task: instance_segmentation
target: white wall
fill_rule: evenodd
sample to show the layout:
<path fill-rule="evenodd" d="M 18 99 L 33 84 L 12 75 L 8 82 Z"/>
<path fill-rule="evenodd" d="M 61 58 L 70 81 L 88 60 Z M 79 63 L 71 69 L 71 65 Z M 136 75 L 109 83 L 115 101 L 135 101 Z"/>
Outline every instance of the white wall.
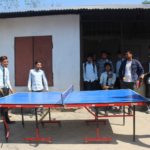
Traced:
<path fill-rule="evenodd" d="M 76 90 L 79 90 L 80 83 L 80 45 L 79 16 L 77 15 L 58 15 L 54 16 L 34 17 L 21 18 L 1 19 L 0 22 L 0 56 L 3 55 L 7 55 L 9 58 L 9 67 L 12 85 L 17 91 L 25 91 L 28 89 L 25 87 L 14 87 L 15 80 L 14 51 L 14 37 L 33 36 L 52 35 L 53 39 L 53 64 L 54 82 L 54 86 L 49 88 L 52 91 L 61 91 L 65 89 L 71 84 L 73 84 Z"/>

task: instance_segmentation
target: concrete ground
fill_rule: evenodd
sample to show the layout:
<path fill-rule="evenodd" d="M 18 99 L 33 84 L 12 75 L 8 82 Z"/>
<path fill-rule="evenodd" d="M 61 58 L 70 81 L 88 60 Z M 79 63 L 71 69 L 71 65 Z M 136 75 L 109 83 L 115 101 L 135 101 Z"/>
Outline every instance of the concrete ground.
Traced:
<path fill-rule="evenodd" d="M 97 150 L 146 150 L 150 149 L 150 114 L 146 114 L 145 112 L 136 112 L 136 142 L 132 141 L 133 126 L 133 122 L 132 117 L 126 118 L 126 123 L 123 127 L 123 118 L 108 118 L 106 124 L 100 122 L 100 133 L 102 137 L 111 137 L 113 138 L 112 142 L 107 143 L 105 142 L 93 143 L 85 144 L 82 138 L 89 137 L 95 137 L 96 133 L 95 128 L 96 130 L 96 126 L 94 123 L 87 125 L 84 120 L 88 119 L 92 119 L 92 116 L 86 110 L 82 108 L 83 109 L 78 109 L 74 111 L 68 112 L 52 111 L 52 118 L 56 118 L 58 120 L 62 120 L 62 126 L 60 127 L 55 124 L 46 124 L 44 128 L 40 125 L 40 133 L 42 137 L 47 137 L 51 136 L 53 139 L 53 144 L 43 143 L 30 143 L 23 140 L 23 138 L 27 137 L 31 137 L 35 136 L 35 117 L 28 114 L 25 115 L 25 128 L 22 128 L 21 122 L 21 118 L 20 114 L 11 114 L 11 120 L 15 120 L 17 123 L 10 125 L 10 137 L 8 143 L 5 142 L 3 125 L 1 120 L 0 127 L 0 144 L 1 149 L 20 150 L 35 150 L 33 149 L 40 150 Z"/>

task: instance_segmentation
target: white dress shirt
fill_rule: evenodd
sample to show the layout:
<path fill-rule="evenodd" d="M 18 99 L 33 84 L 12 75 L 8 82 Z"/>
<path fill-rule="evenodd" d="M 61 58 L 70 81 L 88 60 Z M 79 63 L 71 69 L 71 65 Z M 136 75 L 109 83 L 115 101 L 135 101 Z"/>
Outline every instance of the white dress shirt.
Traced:
<path fill-rule="evenodd" d="M 10 88 L 11 91 L 12 89 L 10 82 L 9 73 L 8 67 L 7 69 L 6 67 L 2 68 L 4 67 L 0 65 L 0 88 L 2 88 L 7 87 L 5 88 Z M 3 70 L 4 68 L 5 70 L 5 76 L 3 76 Z M 5 82 L 5 86 L 4 84 Z"/>
<path fill-rule="evenodd" d="M 31 90 L 34 91 L 39 91 L 44 90 L 44 86 L 45 88 L 45 90 L 48 91 L 48 84 L 44 71 L 40 69 L 41 70 L 31 69 L 29 73 L 28 86 L 28 90 L 31 91 Z"/>
<path fill-rule="evenodd" d="M 108 78 L 108 86 L 114 85 L 116 80 L 116 74 L 112 72 L 106 73 L 108 72 L 103 72 L 100 77 L 100 83 L 102 86 L 106 86 L 107 82 L 107 76 Z M 111 77 L 108 77 L 108 73 L 110 76 Z"/>
<path fill-rule="evenodd" d="M 94 80 L 98 80 L 97 72 L 97 68 L 95 64 L 94 66 L 93 63 L 90 63 L 86 62 L 86 66 L 84 62 L 83 67 L 83 77 L 84 81 L 91 82 L 96 81 Z"/>
<path fill-rule="evenodd" d="M 126 64 L 125 71 L 125 75 L 123 80 L 125 81 L 123 82 L 133 82 L 132 78 L 131 69 L 132 61 L 127 61 Z"/>

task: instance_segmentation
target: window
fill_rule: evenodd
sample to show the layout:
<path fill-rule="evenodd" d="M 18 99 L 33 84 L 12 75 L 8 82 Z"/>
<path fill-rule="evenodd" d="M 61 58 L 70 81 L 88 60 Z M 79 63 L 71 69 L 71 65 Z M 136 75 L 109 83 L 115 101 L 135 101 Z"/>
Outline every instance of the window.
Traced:
<path fill-rule="evenodd" d="M 42 62 L 43 66 L 43 70 L 45 71 L 49 86 L 51 86 L 53 85 L 53 81 L 52 64 L 52 36 L 35 36 L 33 37 L 16 37 L 15 40 L 15 85 L 18 86 L 27 86 L 29 71 L 30 69 L 34 67 L 34 62 L 38 60 Z"/>

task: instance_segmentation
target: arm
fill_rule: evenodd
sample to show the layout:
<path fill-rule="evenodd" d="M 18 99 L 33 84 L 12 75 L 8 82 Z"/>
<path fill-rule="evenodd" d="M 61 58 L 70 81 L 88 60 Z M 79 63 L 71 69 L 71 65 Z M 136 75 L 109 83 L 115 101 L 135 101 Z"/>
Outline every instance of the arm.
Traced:
<path fill-rule="evenodd" d="M 123 70 L 123 63 L 125 62 L 122 62 L 119 70 L 119 76 L 120 80 L 123 80 L 123 72 L 122 74 Z"/>
<path fill-rule="evenodd" d="M 95 79 L 98 80 L 98 75 L 96 63 L 95 65 Z"/>
<path fill-rule="evenodd" d="M 48 91 L 48 84 L 47 79 L 43 70 L 43 77 L 42 75 L 43 81 L 43 83 L 46 91 Z"/>
<path fill-rule="evenodd" d="M 105 90 L 109 88 L 110 87 L 106 86 L 105 79 L 105 74 L 103 72 L 100 77 L 100 85 L 103 90 Z"/>
<path fill-rule="evenodd" d="M 12 87 L 10 83 L 10 77 L 9 79 L 10 74 L 9 76 L 9 70 L 7 68 L 6 72 L 7 71 L 6 77 L 6 81 L 7 85 L 10 90 L 11 93 L 13 93 L 13 91 Z"/>
<path fill-rule="evenodd" d="M 28 90 L 31 91 L 31 85 L 32 83 L 30 82 L 32 81 L 31 77 L 32 79 L 31 75 L 31 71 L 30 69 L 28 80 Z"/>
<path fill-rule="evenodd" d="M 138 61 L 137 60 L 138 68 L 138 73 L 139 79 L 143 79 L 144 75 L 144 70 L 140 62 Z"/>
<path fill-rule="evenodd" d="M 113 87 L 116 81 L 116 75 L 117 74 L 113 73 L 112 82 Z"/>
<path fill-rule="evenodd" d="M 85 63 L 83 63 L 83 81 L 86 81 L 86 74 L 85 67 Z"/>

